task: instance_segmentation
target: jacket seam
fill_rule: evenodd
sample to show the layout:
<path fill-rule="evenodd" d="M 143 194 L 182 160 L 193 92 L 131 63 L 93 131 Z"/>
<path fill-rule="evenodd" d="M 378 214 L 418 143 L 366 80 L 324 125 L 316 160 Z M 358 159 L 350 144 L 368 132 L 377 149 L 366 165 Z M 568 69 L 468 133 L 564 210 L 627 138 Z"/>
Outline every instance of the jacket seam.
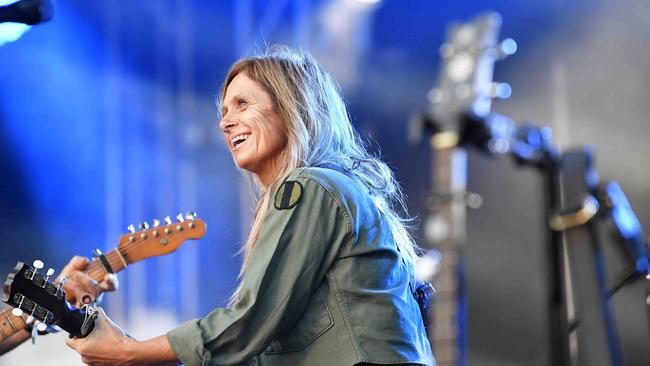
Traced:
<path fill-rule="evenodd" d="M 331 329 L 332 329 L 335 323 L 332 315 L 322 293 L 322 291 L 319 286 L 316 292 L 320 298 L 325 309 L 329 320 L 328 324 L 306 341 L 302 342 L 298 347 L 289 347 L 283 348 L 282 346 L 278 346 L 276 349 L 269 351 L 268 348 L 264 350 L 264 354 L 269 355 L 277 355 L 296 352 L 300 352 L 316 341 Z"/>
<path fill-rule="evenodd" d="M 312 175 L 300 174 L 300 177 L 311 180 L 321 186 L 330 196 L 336 203 L 339 208 L 343 214 L 348 234 L 353 234 L 351 214 L 343 204 L 341 198 L 340 200 L 340 195 L 334 193 L 333 187 L 319 178 Z"/>
<path fill-rule="evenodd" d="M 340 293 L 338 285 L 336 280 L 333 275 L 327 275 L 327 278 L 333 291 L 346 329 L 350 338 L 353 340 L 352 345 L 358 362 L 364 362 L 367 360 L 361 354 L 363 350 L 361 349 L 360 344 L 358 337 L 350 323 L 348 316 L 344 298 L 342 293 Z"/>

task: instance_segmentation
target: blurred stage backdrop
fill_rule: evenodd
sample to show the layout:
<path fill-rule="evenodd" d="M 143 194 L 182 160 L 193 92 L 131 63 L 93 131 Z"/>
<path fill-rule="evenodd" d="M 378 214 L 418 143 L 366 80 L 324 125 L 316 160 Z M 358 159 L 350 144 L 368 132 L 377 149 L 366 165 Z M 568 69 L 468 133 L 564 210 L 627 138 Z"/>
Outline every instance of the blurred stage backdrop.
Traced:
<path fill-rule="evenodd" d="M 502 35 L 517 39 L 519 53 L 495 65 L 495 80 L 510 82 L 514 94 L 509 100 L 494 102 L 494 110 L 518 120 L 553 127 L 555 143 L 562 149 L 588 144 L 595 148 L 597 168 L 602 180 L 619 180 L 643 226 L 650 231 L 650 71 L 650 6 L 646 0 L 606 1 L 470 1 L 362 0 L 102 1 L 59 0 L 53 20 L 33 28 L 17 40 L 0 46 L 0 272 L 8 274 L 16 261 L 40 259 L 59 271 L 73 255 L 91 256 L 91 249 L 111 250 L 128 225 L 194 210 L 209 224 L 205 238 L 185 243 L 176 253 L 136 263 L 120 274 L 120 290 L 105 297 L 107 314 L 136 338 L 148 338 L 224 304 L 235 286 L 240 260 L 236 254 L 248 231 L 252 200 L 250 186 L 233 164 L 218 130 L 214 98 L 230 64 L 239 57 L 278 42 L 310 50 L 342 85 L 355 126 L 371 139 L 394 169 L 408 194 L 411 213 L 421 219 L 427 215 L 423 203 L 430 185 L 428 145 L 410 146 L 407 142 L 407 125 L 411 114 L 426 107 L 426 93 L 436 82 L 439 52 L 448 22 L 468 20 L 488 9 L 503 15 Z M 469 365 L 550 365 L 548 334 L 542 177 L 534 170 L 520 168 L 510 159 L 492 159 L 470 151 L 469 190 L 481 194 L 485 205 L 468 213 L 467 274 L 469 309 Z M 37 349 L 27 344 L 0 358 L 0 365 L 34 364 L 47 365 L 80 365 L 79 357 L 65 346 L 63 334 L 41 337 Z"/>

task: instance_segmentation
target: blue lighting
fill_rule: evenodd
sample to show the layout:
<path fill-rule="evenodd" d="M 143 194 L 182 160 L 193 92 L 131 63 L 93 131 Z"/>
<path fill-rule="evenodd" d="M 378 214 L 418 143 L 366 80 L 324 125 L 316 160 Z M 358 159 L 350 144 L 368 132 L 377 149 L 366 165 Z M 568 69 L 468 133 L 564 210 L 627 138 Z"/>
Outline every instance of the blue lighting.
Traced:
<path fill-rule="evenodd" d="M 541 149 L 542 147 L 542 140 L 541 135 L 539 130 L 535 129 L 530 129 L 532 130 L 528 131 L 527 138 L 527 142 L 536 149 Z"/>
<path fill-rule="evenodd" d="M 641 257 L 637 259 L 636 264 L 636 269 L 638 273 L 650 273 L 650 268 L 649 261 L 647 257 Z"/>
<path fill-rule="evenodd" d="M 641 226 L 621 188 L 616 182 L 612 182 L 607 186 L 607 191 L 610 198 L 614 203 L 614 207 L 612 212 L 613 218 L 622 236 L 626 239 L 633 239 L 641 234 Z"/>

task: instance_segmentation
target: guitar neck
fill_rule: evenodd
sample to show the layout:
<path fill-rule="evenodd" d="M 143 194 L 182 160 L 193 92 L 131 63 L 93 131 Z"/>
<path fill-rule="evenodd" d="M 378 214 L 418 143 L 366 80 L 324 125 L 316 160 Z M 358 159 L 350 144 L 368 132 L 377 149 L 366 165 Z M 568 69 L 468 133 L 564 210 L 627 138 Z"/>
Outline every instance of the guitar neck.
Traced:
<path fill-rule="evenodd" d="M 136 233 L 134 229 L 130 229 L 130 233 L 120 237 L 118 246 L 101 256 L 93 258 L 86 268 L 85 273 L 98 282 L 102 281 L 109 272 L 117 273 L 125 269 L 128 265 L 151 257 L 169 254 L 179 248 L 185 240 L 202 238 L 206 231 L 206 225 L 203 220 L 195 218 L 196 214 L 189 213 L 184 216 L 177 216 L 178 222 L 172 223 L 170 217 L 164 218 L 167 225 L 159 226 L 160 222 L 156 219 L 152 228 L 147 227 Z M 29 294 L 18 294 L 31 302 L 44 307 L 49 311 L 56 314 L 64 313 L 69 322 L 59 324 L 62 328 L 67 327 L 74 335 L 81 316 L 70 306 L 65 310 L 59 306 L 58 299 L 52 300 L 52 291 L 58 293 L 57 285 L 44 278 L 36 285 L 32 277 L 27 280 L 15 277 L 19 271 L 35 270 L 26 267 L 23 262 L 18 262 L 16 269 L 10 274 L 4 287 L 4 302 L 33 314 L 35 308 L 19 303 L 10 296 L 11 292 L 22 287 L 31 290 Z M 12 308 L 2 311 L 0 322 L 0 341 L 3 341 L 12 335 L 25 328 L 28 315 L 17 317 L 12 314 Z M 38 318 L 45 322 L 44 315 Z M 46 289 L 44 282 L 50 287 Z M 55 316 L 57 320 L 63 318 Z"/>
<path fill-rule="evenodd" d="M 128 260 L 128 256 L 117 247 L 104 254 L 104 256 L 113 272 L 116 273 L 122 271 L 132 262 Z M 91 277 L 97 281 L 102 281 L 109 272 L 102 261 L 97 256 L 90 261 L 85 272 Z"/>
<path fill-rule="evenodd" d="M 434 325 L 433 332 L 430 336 L 438 366 L 458 366 L 461 354 L 460 344 L 459 340 L 462 335 L 459 297 L 462 286 L 459 274 L 459 263 L 463 257 L 461 248 L 465 237 L 465 202 L 464 197 L 466 186 L 467 163 L 465 150 L 460 148 L 446 148 L 434 150 L 433 169 L 434 191 L 440 199 L 433 213 L 437 221 L 443 224 L 445 228 L 439 240 L 434 243 L 441 255 L 441 259 L 438 272 L 433 281 L 437 294 L 433 309 Z"/>
<path fill-rule="evenodd" d="M 27 325 L 26 322 L 28 316 L 25 315 L 18 317 L 12 314 L 13 308 L 8 308 L 0 311 L 0 342 L 4 341 L 16 333 L 26 328 Z"/>

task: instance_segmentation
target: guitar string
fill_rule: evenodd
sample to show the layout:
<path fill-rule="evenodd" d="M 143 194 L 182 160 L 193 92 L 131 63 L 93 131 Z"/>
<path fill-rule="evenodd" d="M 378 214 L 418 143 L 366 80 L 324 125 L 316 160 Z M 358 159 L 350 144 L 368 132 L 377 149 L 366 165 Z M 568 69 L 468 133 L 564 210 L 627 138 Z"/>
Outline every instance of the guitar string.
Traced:
<path fill-rule="evenodd" d="M 141 241 L 137 241 L 132 243 L 128 243 L 122 248 L 118 247 L 120 246 L 115 247 L 118 251 L 119 255 L 128 257 L 129 253 L 152 240 L 152 239 Z M 106 271 L 104 267 L 100 265 L 86 272 L 94 278 L 98 278 L 102 273 Z M 182 232 L 180 231 L 174 231 L 173 233 L 169 234 L 169 238 L 172 239 L 177 236 Z M 195 223 L 202 220 L 196 219 L 191 221 Z M 168 225 L 160 228 L 164 229 L 169 227 L 173 225 Z M 113 249 L 107 253 L 109 253 L 115 250 Z"/>

